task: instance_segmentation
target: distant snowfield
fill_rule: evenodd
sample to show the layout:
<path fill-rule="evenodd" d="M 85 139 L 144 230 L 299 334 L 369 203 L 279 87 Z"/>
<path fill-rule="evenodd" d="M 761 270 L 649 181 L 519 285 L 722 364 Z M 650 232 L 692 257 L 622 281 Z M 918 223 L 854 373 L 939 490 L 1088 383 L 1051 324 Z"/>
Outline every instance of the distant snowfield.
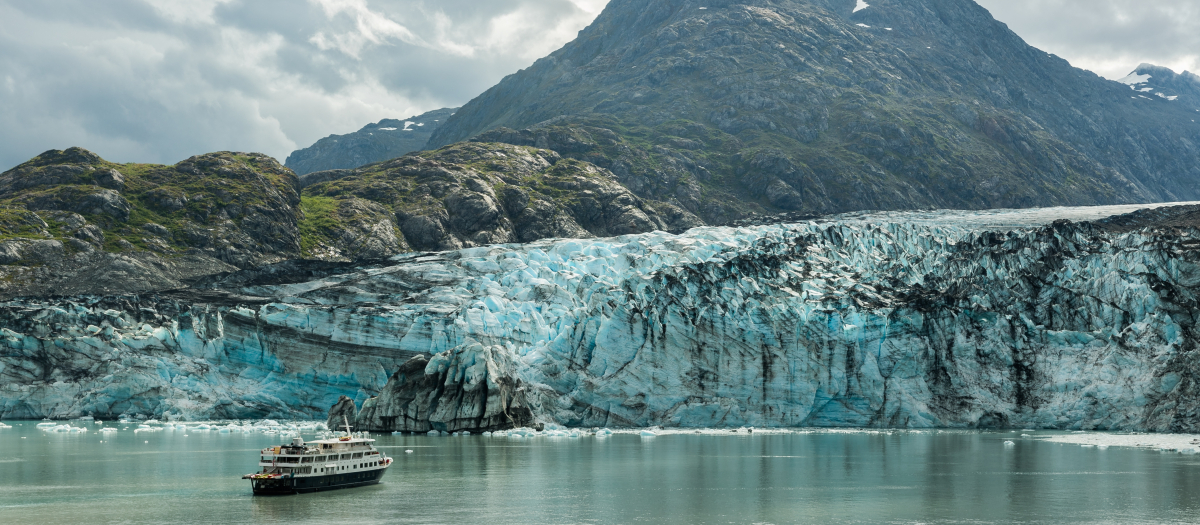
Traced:
<path fill-rule="evenodd" d="M 868 5 L 864 0 L 857 0 L 857 4 L 853 12 L 857 12 L 870 7 L 869 3 Z"/>

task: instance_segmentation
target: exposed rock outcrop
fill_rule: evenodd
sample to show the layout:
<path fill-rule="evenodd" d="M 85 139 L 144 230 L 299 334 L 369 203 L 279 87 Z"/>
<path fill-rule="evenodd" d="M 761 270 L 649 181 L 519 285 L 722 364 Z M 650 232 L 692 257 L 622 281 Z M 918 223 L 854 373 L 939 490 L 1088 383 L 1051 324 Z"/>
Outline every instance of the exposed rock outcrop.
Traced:
<path fill-rule="evenodd" d="M 334 405 L 330 408 L 326 424 L 326 428 L 334 431 L 341 430 L 345 430 L 345 425 L 348 423 L 352 425 L 352 430 L 362 430 L 353 425 L 358 416 L 358 410 L 353 399 L 342 394 Z"/>
<path fill-rule="evenodd" d="M 622 186 L 612 173 L 585 162 L 562 158 L 555 152 L 539 148 L 495 143 L 464 143 L 343 172 L 305 188 L 307 221 L 326 223 L 310 239 L 309 255 L 329 258 L 345 252 L 340 236 L 374 247 L 373 254 L 392 255 L 407 250 L 448 250 L 502 243 L 528 242 L 551 237 L 572 238 L 617 235 L 662 230 L 677 231 L 704 224 L 696 216 L 676 206 L 641 199 Z M 370 212 L 342 212 L 350 204 L 362 210 L 370 207 Z M 369 228 L 352 224 L 369 216 Z"/>
<path fill-rule="evenodd" d="M 421 432 L 436 430 L 444 432 L 481 432 L 533 425 L 534 418 L 525 398 L 525 389 L 516 375 L 516 361 L 513 355 L 502 347 L 486 347 L 475 340 L 467 340 L 462 346 L 433 356 L 418 355 L 409 360 L 391 377 L 370 410 L 363 410 L 357 425 L 367 430 Z"/>

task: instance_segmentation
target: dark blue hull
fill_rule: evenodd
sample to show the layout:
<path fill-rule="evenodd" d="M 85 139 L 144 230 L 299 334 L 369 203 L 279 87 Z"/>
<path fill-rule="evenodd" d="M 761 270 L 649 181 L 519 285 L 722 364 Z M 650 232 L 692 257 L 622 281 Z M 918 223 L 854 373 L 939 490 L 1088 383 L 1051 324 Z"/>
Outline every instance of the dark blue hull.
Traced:
<path fill-rule="evenodd" d="M 254 495 L 287 495 L 332 490 L 365 486 L 379 483 L 387 468 L 379 468 L 373 470 L 333 474 L 320 476 L 308 476 L 287 478 L 251 479 Z"/>

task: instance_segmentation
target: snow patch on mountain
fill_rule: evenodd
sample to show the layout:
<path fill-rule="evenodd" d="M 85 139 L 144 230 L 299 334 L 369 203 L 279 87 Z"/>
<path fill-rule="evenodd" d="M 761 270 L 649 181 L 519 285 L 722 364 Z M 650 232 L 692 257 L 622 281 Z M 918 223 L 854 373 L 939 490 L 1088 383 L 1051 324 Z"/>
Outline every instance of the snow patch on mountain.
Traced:
<path fill-rule="evenodd" d="M 1135 72 L 1123 78 L 1116 81 L 1130 86 L 1134 86 L 1145 83 L 1153 77 L 1148 74 L 1141 75 Z"/>

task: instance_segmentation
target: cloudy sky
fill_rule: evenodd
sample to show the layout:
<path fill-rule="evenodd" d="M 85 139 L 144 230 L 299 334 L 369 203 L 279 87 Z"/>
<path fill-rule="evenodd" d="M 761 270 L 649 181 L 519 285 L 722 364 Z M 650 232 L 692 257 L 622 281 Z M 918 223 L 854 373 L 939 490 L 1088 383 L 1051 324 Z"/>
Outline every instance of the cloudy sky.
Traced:
<path fill-rule="evenodd" d="M 283 160 L 291 151 L 332 133 L 346 133 L 383 118 L 401 118 L 432 109 L 463 104 L 510 73 L 524 67 L 570 40 L 600 12 L 606 0 L 0 0 L 0 171 L 48 149 L 81 145 L 113 161 L 174 163 L 191 155 L 220 150 L 261 151 Z M 1200 0 L 979 0 L 1031 43 L 1105 76 L 1118 79 L 1142 61 L 1200 72 Z"/>

